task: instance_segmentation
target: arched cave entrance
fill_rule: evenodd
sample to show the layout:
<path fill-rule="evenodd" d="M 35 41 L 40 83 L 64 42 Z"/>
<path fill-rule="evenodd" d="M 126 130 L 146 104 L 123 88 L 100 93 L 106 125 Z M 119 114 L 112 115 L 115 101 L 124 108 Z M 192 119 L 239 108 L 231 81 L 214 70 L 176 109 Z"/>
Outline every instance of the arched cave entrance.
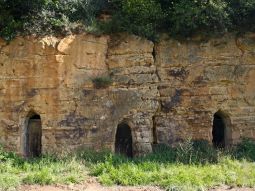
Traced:
<path fill-rule="evenodd" d="M 27 158 L 28 157 L 39 157 L 41 154 L 42 143 L 41 145 L 42 130 L 41 119 L 40 115 L 33 113 L 35 114 L 30 115 L 27 122 L 26 132 L 25 136 L 26 142 L 25 150 Z"/>
<path fill-rule="evenodd" d="M 115 140 L 115 153 L 127 156 L 128 157 L 133 157 L 133 145 L 131 129 L 126 123 L 120 123 L 117 128 L 117 130 Z"/>
<path fill-rule="evenodd" d="M 219 111 L 214 114 L 213 124 L 213 128 L 212 133 L 213 139 L 212 141 L 215 148 L 225 148 L 228 142 L 227 137 L 228 137 L 227 124 L 226 125 L 227 121 L 226 116 L 224 116 L 222 112 Z"/>

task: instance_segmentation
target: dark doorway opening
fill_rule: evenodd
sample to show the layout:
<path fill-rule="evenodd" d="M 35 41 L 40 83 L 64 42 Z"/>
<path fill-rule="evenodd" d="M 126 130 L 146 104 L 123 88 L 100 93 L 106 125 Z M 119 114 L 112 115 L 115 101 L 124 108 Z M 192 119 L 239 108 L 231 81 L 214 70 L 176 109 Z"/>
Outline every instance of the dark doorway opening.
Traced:
<path fill-rule="evenodd" d="M 115 143 L 115 152 L 118 154 L 124 155 L 128 157 L 133 157 L 132 138 L 131 128 L 125 123 L 122 123 L 118 125 L 116 134 Z"/>
<path fill-rule="evenodd" d="M 42 143 L 41 145 L 42 130 L 41 119 L 39 115 L 35 114 L 28 119 L 26 135 L 26 156 L 31 158 L 35 157 L 39 157 L 41 154 Z"/>
<path fill-rule="evenodd" d="M 213 129 L 212 133 L 213 137 L 213 141 L 212 141 L 215 148 L 225 148 L 226 125 L 225 124 L 224 119 L 220 113 L 218 112 L 214 114 L 213 125 Z"/>

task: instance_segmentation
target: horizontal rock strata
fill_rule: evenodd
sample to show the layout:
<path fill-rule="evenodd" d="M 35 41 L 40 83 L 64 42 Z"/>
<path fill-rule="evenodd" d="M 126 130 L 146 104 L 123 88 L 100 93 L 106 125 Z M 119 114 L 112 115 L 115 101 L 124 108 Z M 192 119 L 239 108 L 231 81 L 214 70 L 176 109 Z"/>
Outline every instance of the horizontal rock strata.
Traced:
<path fill-rule="evenodd" d="M 207 40 L 194 40 L 178 41 L 163 35 L 157 44 L 134 35 L 96 36 L 88 34 L 83 34 L 58 38 L 50 36 L 42 38 L 28 37 L 19 37 L 8 43 L 0 39 L 0 142 L 7 149 L 24 155 L 26 140 L 26 125 L 29 113 L 34 112 L 40 115 L 42 123 L 42 153 L 49 153 L 72 151 L 79 148 L 92 148 L 99 150 L 104 148 L 114 150 L 115 136 L 118 124 L 125 122 L 130 126 L 132 133 L 133 151 L 136 156 L 151 152 L 153 143 L 162 143 L 173 145 L 189 138 L 206 140 L 212 142 L 212 133 L 214 113 L 219 112 L 223 115 L 226 122 L 228 144 L 234 144 L 240 141 L 242 137 L 255 138 L 255 34 L 247 34 L 239 37 L 229 34 L 219 38 L 214 38 Z M 93 80 L 102 77 L 112 78 L 112 82 L 109 86 L 99 89 L 94 87 Z"/>

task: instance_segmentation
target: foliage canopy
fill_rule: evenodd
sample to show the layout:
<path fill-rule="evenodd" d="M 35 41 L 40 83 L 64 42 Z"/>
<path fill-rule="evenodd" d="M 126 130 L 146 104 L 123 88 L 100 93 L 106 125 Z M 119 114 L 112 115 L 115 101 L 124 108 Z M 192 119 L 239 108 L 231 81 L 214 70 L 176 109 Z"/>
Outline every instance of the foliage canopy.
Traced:
<path fill-rule="evenodd" d="M 255 30 L 255 0 L 155 0 L 29 0 L 25 1 L 19 0 L 0 0 L 0 36 L 8 40 L 19 34 L 38 34 L 40 35 L 53 33 L 58 34 L 63 34 L 77 32 L 83 30 L 87 31 L 112 33 L 113 32 L 127 32 L 146 37 L 154 40 L 159 32 L 166 32 L 172 35 L 182 36 L 186 37 L 198 33 L 207 33 L 220 34 L 229 31 L 240 31 Z M 105 21 L 99 21 L 98 16 L 103 13 L 110 14 L 112 19 Z"/>

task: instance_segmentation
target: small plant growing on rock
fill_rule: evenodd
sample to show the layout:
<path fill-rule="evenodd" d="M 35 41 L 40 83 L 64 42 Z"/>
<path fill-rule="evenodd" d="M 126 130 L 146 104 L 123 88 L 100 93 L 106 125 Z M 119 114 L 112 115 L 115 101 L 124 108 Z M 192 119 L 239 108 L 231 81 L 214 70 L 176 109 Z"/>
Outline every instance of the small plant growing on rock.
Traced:
<path fill-rule="evenodd" d="M 97 77 L 93 79 L 92 80 L 93 83 L 95 88 L 98 89 L 105 88 L 109 87 L 112 83 L 112 79 L 108 76 L 104 76 L 100 77 Z"/>

